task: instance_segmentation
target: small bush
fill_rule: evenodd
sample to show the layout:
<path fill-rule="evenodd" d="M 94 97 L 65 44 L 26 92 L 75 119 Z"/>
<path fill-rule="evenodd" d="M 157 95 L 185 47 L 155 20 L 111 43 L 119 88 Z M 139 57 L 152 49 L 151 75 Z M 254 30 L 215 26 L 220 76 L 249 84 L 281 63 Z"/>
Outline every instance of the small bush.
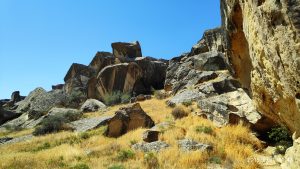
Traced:
<path fill-rule="evenodd" d="M 73 108 L 78 108 L 82 102 L 86 100 L 87 98 L 86 96 L 82 91 L 78 90 L 73 90 L 68 96 L 67 103 L 66 103 L 67 105 L 66 106 Z"/>
<path fill-rule="evenodd" d="M 139 142 L 136 140 L 130 140 L 130 145 L 134 145 L 135 144 Z"/>
<path fill-rule="evenodd" d="M 192 101 L 186 101 L 181 104 L 187 107 L 192 105 Z"/>
<path fill-rule="evenodd" d="M 42 121 L 40 126 L 37 127 L 33 133 L 35 135 L 41 135 L 58 132 L 62 130 L 72 130 L 72 128 L 66 123 L 70 123 L 68 122 L 76 120 L 81 116 L 81 114 L 67 113 L 63 114 L 57 114 L 50 116 L 46 118 Z"/>
<path fill-rule="evenodd" d="M 107 168 L 109 169 L 124 169 L 126 168 L 122 165 L 113 165 L 110 167 Z"/>
<path fill-rule="evenodd" d="M 105 104 L 109 106 L 110 106 L 122 103 L 129 103 L 130 101 L 131 95 L 128 93 L 123 93 L 119 91 L 115 91 L 111 93 L 107 93 L 103 98 Z"/>
<path fill-rule="evenodd" d="M 177 107 L 173 109 L 171 113 L 175 119 L 180 119 L 184 117 L 188 116 L 188 112 L 186 112 L 183 108 L 179 107 Z"/>
<path fill-rule="evenodd" d="M 209 161 L 211 163 L 217 164 L 221 164 L 222 163 L 222 159 L 221 158 L 217 156 L 214 156 L 210 158 Z"/>
<path fill-rule="evenodd" d="M 157 99 L 161 100 L 167 98 L 167 94 L 164 92 L 157 90 L 155 90 L 154 93 L 154 97 Z"/>
<path fill-rule="evenodd" d="M 196 131 L 198 133 L 212 134 L 213 133 L 213 129 L 211 127 L 205 126 L 196 126 L 195 132 Z"/>
<path fill-rule="evenodd" d="M 135 154 L 133 151 L 129 150 L 122 150 L 118 153 L 117 158 L 120 162 L 121 161 L 126 161 L 126 160 L 134 158 Z"/>
<path fill-rule="evenodd" d="M 274 127 L 276 128 L 272 128 L 270 132 L 268 132 L 268 136 L 271 142 L 275 144 L 276 148 L 276 152 L 280 154 L 284 154 L 287 148 L 291 147 L 293 142 L 292 139 L 292 138 L 288 129 L 284 127 Z"/>
<path fill-rule="evenodd" d="M 122 104 L 129 103 L 131 98 L 131 95 L 128 93 L 123 93 L 121 96 L 121 102 Z"/>
<path fill-rule="evenodd" d="M 70 168 L 71 169 L 90 169 L 90 168 L 87 164 L 81 163 L 80 164 L 76 164 L 76 165 Z"/>
<path fill-rule="evenodd" d="M 146 165 L 147 169 L 158 169 L 159 167 L 159 161 L 157 157 L 156 157 L 154 153 L 150 152 L 152 153 L 146 153 L 144 156 L 144 164 Z"/>

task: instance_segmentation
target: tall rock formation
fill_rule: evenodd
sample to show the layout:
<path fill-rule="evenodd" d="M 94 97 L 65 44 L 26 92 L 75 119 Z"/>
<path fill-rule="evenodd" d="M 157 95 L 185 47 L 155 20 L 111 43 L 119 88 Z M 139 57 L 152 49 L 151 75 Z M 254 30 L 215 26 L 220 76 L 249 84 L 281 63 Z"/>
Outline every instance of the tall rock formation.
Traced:
<path fill-rule="evenodd" d="M 291 131 L 300 133 L 300 45 L 299 41 L 300 21 L 300 0 L 221 0 L 222 25 L 224 29 L 226 46 L 226 54 L 232 67 L 232 71 L 234 75 L 240 82 L 244 88 L 248 89 L 259 111 L 274 120 L 289 127 Z"/>

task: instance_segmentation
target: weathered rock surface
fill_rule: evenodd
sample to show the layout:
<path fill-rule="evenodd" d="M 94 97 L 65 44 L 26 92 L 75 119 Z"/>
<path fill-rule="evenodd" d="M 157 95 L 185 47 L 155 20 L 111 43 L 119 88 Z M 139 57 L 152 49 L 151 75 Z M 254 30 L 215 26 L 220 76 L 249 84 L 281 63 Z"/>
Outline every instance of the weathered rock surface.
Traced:
<path fill-rule="evenodd" d="M 127 58 L 131 58 L 142 57 L 142 53 L 140 45 L 138 41 L 132 43 L 120 42 L 116 42 L 111 44 L 113 51 L 113 55 L 118 58 L 123 59 L 127 57 Z"/>
<path fill-rule="evenodd" d="M 128 132 L 128 131 L 136 129 L 140 127 L 149 128 L 153 127 L 154 126 L 154 122 L 151 118 L 151 117 L 146 114 L 141 107 L 139 103 L 135 103 L 135 104 L 130 105 L 127 107 L 120 108 L 115 114 L 109 121 L 108 123 L 108 127 L 105 133 L 106 136 L 111 137 L 118 137 Z"/>
<path fill-rule="evenodd" d="M 133 63 L 124 63 L 108 66 L 101 70 L 96 80 L 96 86 L 89 86 L 92 88 L 96 88 L 96 99 L 102 99 L 107 93 L 111 93 L 114 91 L 120 91 L 124 93 L 130 93 L 132 92 L 137 81 L 142 77 L 143 73 L 142 69 L 135 63 L 131 62 Z"/>
<path fill-rule="evenodd" d="M 65 89 L 66 93 L 70 94 L 73 91 L 81 91 L 83 92 L 87 90 L 87 86 L 88 82 L 91 77 L 95 76 L 95 72 L 94 69 L 93 69 L 88 66 L 76 63 L 73 63 L 67 73 L 64 79 L 65 83 Z"/>
<path fill-rule="evenodd" d="M 67 108 L 59 108 L 55 107 L 53 108 L 48 112 L 47 116 L 53 116 L 58 114 L 62 114 L 63 116 L 63 114 L 78 115 L 82 114 L 79 110 L 75 109 Z"/>
<path fill-rule="evenodd" d="M 19 117 L 21 114 L 16 113 L 11 111 L 3 110 L 1 106 L 0 109 L 0 125 L 1 125 L 6 122 L 15 118 Z"/>
<path fill-rule="evenodd" d="M 112 53 L 108 52 L 97 52 L 93 59 L 89 65 L 89 67 L 91 67 L 96 73 L 97 75 L 104 67 L 115 64 L 115 58 L 114 58 Z"/>
<path fill-rule="evenodd" d="M 221 0 L 222 23 L 225 30 L 226 53 L 232 66 L 234 75 L 241 83 L 244 88 L 248 88 L 257 106 L 259 111 L 275 121 L 287 126 L 292 131 L 297 131 L 298 135 L 300 132 L 300 106 L 299 102 L 300 96 L 300 68 L 299 25 L 300 21 L 299 17 L 300 3 L 298 0 L 277 1 L 267 0 L 259 1 L 229 0 Z"/>
<path fill-rule="evenodd" d="M 197 151 L 195 150 L 204 151 L 212 151 L 213 149 L 214 148 L 210 145 L 201 143 L 197 143 L 197 142 L 190 139 L 182 139 L 184 140 L 179 140 L 178 143 L 179 148 L 183 151 Z"/>
<path fill-rule="evenodd" d="M 35 89 L 29 93 L 29 94 L 25 99 L 18 103 L 17 102 L 18 107 L 16 111 L 16 112 L 23 113 L 29 110 L 31 106 L 31 102 L 32 103 L 36 100 L 38 96 L 46 93 L 46 91 L 42 88 L 37 88 Z"/>
<path fill-rule="evenodd" d="M 206 81 L 212 80 L 218 77 L 221 72 L 215 72 L 218 71 L 222 71 L 227 69 L 227 66 L 225 58 L 223 54 L 213 51 L 199 54 L 194 56 L 188 56 L 188 54 L 185 54 L 179 57 L 171 59 L 167 71 L 165 85 L 165 91 L 171 91 L 176 94 L 178 91 L 183 89 L 188 86 L 193 86 Z"/>
<path fill-rule="evenodd" d="M 196 101 L 206 96 L 204 95 L 206 94 L 204 94 L 200 92 L 198 91 L 200 90 L 184 90 L 178 93 L 168 101 L 168 104 L 177 104 L 181 103 L 188 102 Z"/>
<path fill-rule="evenodd" d="M 83 112 L 95 112 L 97 111 L 106 109 L 106 105 L 99 101 L 94 99 L 90 99 L 86 100 L 84 104 L 81 106 L 80 110 Z"/>
<path fill-rule="evenodd" d="M 76 132 L 83 132 L 94 129 L 107 124 L 107 122 L 111 119 L 110 115 L 109 117 L 101 117 L 87 118 L 78 120 L 70 123 L 72 127 L 73 127 Z"/>
<path fill-rule="evenodd" d="M 212 51 L 224 52 L 224 45 L 223 40 L 224 42 L 223 29 L 221 28 L 216 28 L 214 29 L 208 30 L 204 32 L 202 39 L 195 45 L 193 46 L 191 51 L 189 55 L 192 56 L 207 52 Z"/>
<path fill-rule="evenodd" d="M 298 140 L 294 140 L 293 146 L 287 149 L 287 150 L 284 157 L 285 157 L 285 159 L 283 163 L 281 165 L 282 169 L 295 169 L 299 168 L 300 164 L 300 138 L 296 139 Z"/>
<path fill-rule="evenodd" d="M 8 138 L 8 139 L 6 138 L 2 140 L 2 144 L 0 140 L 0 145 L 12 144 L 25 141 L 30 140 L 35 137 L 31 134 L 28 135 L 26 135 L 18 137 L 12 138 Z"/>
<path fill-rule="evenodd" d="M 133 145 L 132 148 L 135 150 L 137 150 L 145 152 L 158 152 L 169 147 L 170 146 L 166 143 L 161 141 L 155 141 L 157 142 L 145 143 L 138 143 Z"/>

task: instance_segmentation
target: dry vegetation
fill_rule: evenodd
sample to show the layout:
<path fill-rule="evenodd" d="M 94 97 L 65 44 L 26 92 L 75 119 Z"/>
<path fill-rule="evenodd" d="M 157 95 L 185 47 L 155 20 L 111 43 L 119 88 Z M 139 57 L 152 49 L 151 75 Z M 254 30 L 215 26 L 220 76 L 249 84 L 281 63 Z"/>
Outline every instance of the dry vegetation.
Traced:
<path fill-rule="evenodd" d="M 233 166 L 233 168 L 253 169 L 259 167 L 255 161 L 250 161 L 251 157 L 255 154 L 255 150 L 261 148 L 261 144 L 251 133 L 249 129 L 241 124 L 236 126 L 229 126 L 221 128 L 217 128 L 209 121 L 193 115 L 190 110 L 200 111 L 193 108 L 186 108 L 190 111 L 188 116 L 175 121 L 171 114 L 172 108 L 167 107 L 164 100 L 151 99 L 140 103 L 142 107 L 153 119 L 157 123 L 165 121 L 174 121 L 174 126 L 160 135 L 160 139 L 170 144 L 171 147 L 159 153 L 144 153 L 131 150 L 131 144 L 142 141 L 141 138 L 142 132 L 146 129 L 139 129 L 130 132 L 117 139 L 102 136 L 105 127 L 84 133 L 62 132 L 34 138 L 33 140 L 28 141 L 11 145 L 0 146 L 0 168 L 7 169 L 34 169 L 49 168 L 54 169 L 58 168 L 73 169 L 103 169 L 101 168 L 120 169 L 124 168 L 129 169 L 158 168 L 165 169 L 202 168 L 206 168 L 208 164 L 220 164 L 226 166 Z M 184 152 L 180 151 L 177 145 L 177 139 L 189 138 L 199 142 L 212 144 L 214 148 L 211 153 L 202 153 L 198 151 L 190 152 Z M 95 116 L 112 114 L 121 106 L 119 105 L 110 108 L 107 112 L 89 113 L 84 116 Z"/>

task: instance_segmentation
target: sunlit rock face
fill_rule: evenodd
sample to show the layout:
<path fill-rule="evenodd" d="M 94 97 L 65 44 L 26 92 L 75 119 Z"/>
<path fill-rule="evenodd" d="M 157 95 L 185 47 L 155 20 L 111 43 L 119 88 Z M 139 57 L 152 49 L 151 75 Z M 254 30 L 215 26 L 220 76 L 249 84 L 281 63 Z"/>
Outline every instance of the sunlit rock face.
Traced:
<path fill-rule="evenodd" d="M 300 134 L 300 52 L 300 0 L 221 0 L 222 25 L 224 29 L 226 47 L 226 54 L 231 65 L 233 74 L 240 82 L 243 88 L 248 89 L 259 111 L 270 118 L 288 126 L 291 131 L 296 131 Z"/>

